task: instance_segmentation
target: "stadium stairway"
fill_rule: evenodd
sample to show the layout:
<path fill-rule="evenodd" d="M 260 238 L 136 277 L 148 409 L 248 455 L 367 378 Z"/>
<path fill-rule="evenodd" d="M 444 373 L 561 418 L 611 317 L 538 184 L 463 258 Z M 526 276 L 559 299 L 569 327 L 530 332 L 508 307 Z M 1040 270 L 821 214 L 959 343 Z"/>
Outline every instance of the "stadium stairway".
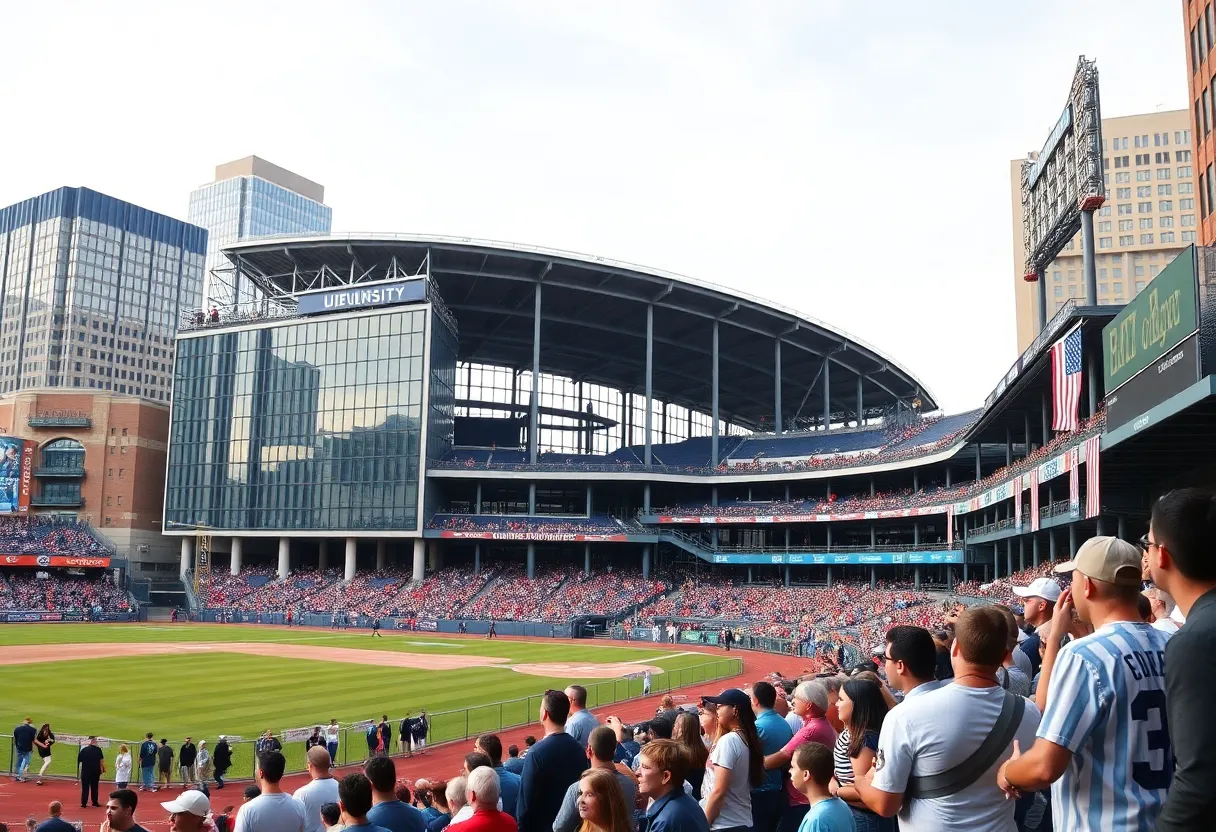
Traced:
<path fill-rule="evenodd" d="M 485 585 L 464 605 L 458 610 L 453 611 L 452 617 L 456 618 L 475 605 L 477 601 L 488 593 L 499 584 L 499 582 L 504 580 L 505 575 L 497 575 L 485 583 Z"/>

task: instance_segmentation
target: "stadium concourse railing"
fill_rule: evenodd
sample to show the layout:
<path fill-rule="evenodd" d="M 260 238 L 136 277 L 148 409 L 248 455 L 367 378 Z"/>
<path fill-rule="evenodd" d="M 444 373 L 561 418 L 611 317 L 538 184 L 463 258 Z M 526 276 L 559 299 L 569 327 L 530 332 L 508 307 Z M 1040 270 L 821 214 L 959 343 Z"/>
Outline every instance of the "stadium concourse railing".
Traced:
<path fill-rule="evenodd" d="M 428 714 L 429 729 L 426 741 L 428 746 L 465 739 L 537 723 L 543 692 L 530 696 Z M 739 676 L 743 670 L 743 660 L 733 657 L 722 658 L 653 675 L 650 695 L 662 694 L 702 683 Z M 588 707 L 597 708 L 643 697 L 643 676 L 640 672 L 622 677 L 585 684 L 588 694 Z M 287 773 L 301 773 L 307 770 L 305 743 L 313 728 L 328 726 L 329 716 L 323 713 L 314 726 L 273 729 L 287 760 Z M 336 761 L 338 765 L 360 764 L 369 756 L 368 733 L 372 722 L 342 724 Z M 226 734 L 232 753 L 232 765 L 224 779 L 236 781 L 252 779 L 255 775 L 257 738 Z M 115 756 L 120 745 L 126 744 L 136 759 L 142 739 L 98 738 L 107 759 L 108 772 L 103 779 L 112 782 Z M 75 777 L 76 754 L 56 749 L 48 777 Z M 0 736 L 0 759 L 5 767 L 0 773 L 14 774 L 17 762 L 10 732 Z M 388 721 L 392 729 L 392 756 L 403 756 L 408 750 L 400 744 L 400 725 L 403 717 L 399 714 Z M 87 738 L 81 735 L 57 734 L 58 745 L 65 750 L 83 744 Z M 192 732 L 193 741 L 205 740 L 212 755 L 219 737 Z M 175 734 L 170 743 L 176 753 L 182 741 Z M 35 775 L 41 762 L 35 754 L 31 764 Z M 172 771 L 173 783 L 179 783 L 176 765 Z M 138 782 L 137 763 L 132 777 Z M 153 731 L 157 740 L 166 735 Z M 35 723 L 42 721 L 35 713 Z"/>

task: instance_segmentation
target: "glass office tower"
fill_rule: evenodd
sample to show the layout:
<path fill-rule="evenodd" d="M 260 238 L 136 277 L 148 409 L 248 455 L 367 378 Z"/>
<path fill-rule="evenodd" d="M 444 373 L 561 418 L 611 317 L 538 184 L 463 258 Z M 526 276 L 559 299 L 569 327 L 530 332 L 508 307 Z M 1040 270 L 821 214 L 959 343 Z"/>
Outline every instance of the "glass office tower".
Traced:
<path fill-rule="evenodd" d="M 0 394 L 50 388 L 73 392 L 108 391 L 165 403 L 169 400 L 174 339 L 181 311 L 199 307 L 207 236 L 206 230 L 88 189 L 64 187 L 0 210 Z"/>
<path fill-rule="evenodd" d="M 255 156 L 217 166 L 214 181 L 190 193 L 188 221 L 207 229 L 209 233 L 206 261 L 204 296 L 206 304 L 227 305 L 250 298 L 252 290 L 247 286 L 241 287 L 239 299 L 235 288 L 227 278 L 214 279 L 213 270 L 227 268 L 228 262 L 220 251 L 226 245 L 252 237 L 280 234 L 325 234 L 331 231 L 332 210 L 324 204 L 324 187 Z"/>

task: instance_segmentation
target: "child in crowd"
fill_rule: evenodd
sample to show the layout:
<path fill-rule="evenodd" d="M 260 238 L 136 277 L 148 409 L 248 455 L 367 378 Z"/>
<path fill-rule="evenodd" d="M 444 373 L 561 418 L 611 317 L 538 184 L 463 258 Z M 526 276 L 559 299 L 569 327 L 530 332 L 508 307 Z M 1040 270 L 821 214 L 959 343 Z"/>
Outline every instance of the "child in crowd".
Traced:
<path fill-rule="evenodd" d="M 852 832 L 855 828 L 852 812 L 844 801 L 831 795 L 829 788 L 834 769 L 832 750 L 817 742 L 808 742 L 799 746 L 792 755 L 790 776 L 793 786 L 808 799 L 810 806 L 799 827 L 799 832 Z"/>

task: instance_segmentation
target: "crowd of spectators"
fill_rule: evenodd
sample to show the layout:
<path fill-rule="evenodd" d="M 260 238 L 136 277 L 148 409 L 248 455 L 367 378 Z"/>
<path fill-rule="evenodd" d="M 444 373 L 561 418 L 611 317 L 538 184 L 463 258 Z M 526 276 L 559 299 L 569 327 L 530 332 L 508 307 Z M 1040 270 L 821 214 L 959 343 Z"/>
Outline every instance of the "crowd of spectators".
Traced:
<path fill-rule="evenodd" d="M 1015 572 L 1010 576 L 999 578 L 987 583 L 974 580 L 958 583 L 954 590 L 956 595 L 971 598 L 977 598 L 996 603 L 1016 604 L 1021 603 L 1011 590 L 1013 586 L 1027 586 L 1035 579 L 1041 577 L 1052 577 L 1054 568 L 1058 562 L 1043 562 L 1037 567 L 1032 567 Z"/>
<path fill-rule="evenodd" d="M 281 612 L 289 608 L 300 606 L 304 599 L 318 595 L 343 580 L 341 570 L 335 569 L 328 569 L 323 572 L 305 570 L 293 573 L 285 580 L 272 580 L 254 587 L 242 597 L 235 598 L 228 606 L 232 609 L 265 613 L 270 612 Z"/>
<path fill-rule="evenodd" d="M 227 571 L 211 571 L 205 596 L 199 600 L 210 608 L 235 608 L 236 604 L 247 596 L 270 583 L 274 579 L 275 570 L 268 566 L 247 566 L 237 575 L 232 575 Z"/>
<path fill-rule="evenodd" d="M 0 550 L 7 554 L 19 555 L 80 556 L 107 556 L 111 549 L 90 524 L 49 517 L 9 517 L 0 518 Z"/>
<path fill-rule="evenodd" d="M 428 528 L 452 531 L 473 532 L 528 532 L 536 534 L 595 534 L 599 535 L 624 533 L 626 529 L 620 522 L 607 515 L 595 515 L 588 517 L 530 517 L 515 515 L 494 516 L 489 515 L 435 514 L 428 524 Z"/>
<path fill-rule="evenodd" d="M 477 573 L 467 567 L 449 566 L 433 572 L 420 584 L 412 583 L 401 592 L 394 603 L 411 617 L 425 619 L 438 619 L 448 617 L 465 607 L 497 574 L 497 567 L 491 565 Z"/>
<path fill-rule="evenodd" d="M 349 582 L 340 581 L 302 599 L 300 605 L 303 612 L 327 613 L 342 612 L 353 617 L 359 615 L 377 618 L 402 612 L 397 603 L 398 596 L 412 583 L 412 572 L 394 567 L 381 572 L 359 573 Z"/>
<path fill-rule="evenodd" d="M 664 581 L 644 579 L 640 570 L 618 570 L 593 571 L 589 576 L 579 572 L 568 579 L 557 594 L 547 600 L 539 612 L 540 620 L 553 623 L 568 621 L 578 615 L 596 615 L 617 616 L 627 609 L 664 593 L 670 588 Z"/>
<path fill-rule="evenodd" d="M 39 572 L 27 569 L 18 573 L 0 574 L 0 609 L 11 611 L 36 611 L 105 614 L 130 612 L 131 604 L 128 594 L 105 577 L 90 579 L 70 577 L 57 571 L 39 570 L 44 577 L 38 577 Z"/>
<path fill-rule="evenodd" d="M 528 621 L 540 620 L 540 612 L 549 599 L 567 578 L 567 570 L 558 566 L 536 566 L 533 579 L 528 578 L 522 566 L 514 564 L 502 570 L 494 586 L 477 598 L 460 614 L 464 617 L 478 619 Z"/>

